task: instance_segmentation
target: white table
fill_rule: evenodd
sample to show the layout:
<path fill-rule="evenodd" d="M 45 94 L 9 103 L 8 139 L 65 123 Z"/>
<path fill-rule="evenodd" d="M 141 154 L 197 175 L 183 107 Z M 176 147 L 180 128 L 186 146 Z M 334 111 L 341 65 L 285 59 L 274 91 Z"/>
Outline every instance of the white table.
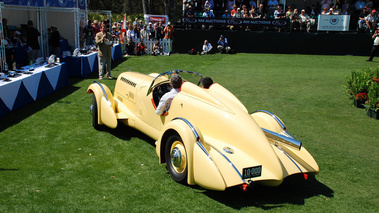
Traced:
<path fill-rule="evenodd" d="M 24 74 L 14 77 L 9 77 L 10 81 L 4 81 L 0 80 L 0 117 L 25 105 L 33 101 L 36 101 L 57 90 L 69 85 L 68 75 L 66 65 L 67 64 L 64 63 L 48 68 L 44 66 L 36 67 L 32 74 Z M 26 66 L 24 69 L 28 69 Z"/>

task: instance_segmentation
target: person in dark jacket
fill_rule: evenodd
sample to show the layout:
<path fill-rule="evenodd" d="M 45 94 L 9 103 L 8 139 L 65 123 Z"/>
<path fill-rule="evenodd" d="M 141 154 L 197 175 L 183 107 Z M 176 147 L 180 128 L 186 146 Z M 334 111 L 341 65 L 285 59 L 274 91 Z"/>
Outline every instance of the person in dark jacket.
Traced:
<path fill-rule="evenodd" d="M 38 39 L 38 37 L 42 35 L 41 34 L 33 25 L 33 21 L 29 20 L 28 23 L 28 27 L 26 31 L 27 46 L 28 50 L 29 59 L 34 61 L 39 57 L 40 51 L 40 47 Z"/>

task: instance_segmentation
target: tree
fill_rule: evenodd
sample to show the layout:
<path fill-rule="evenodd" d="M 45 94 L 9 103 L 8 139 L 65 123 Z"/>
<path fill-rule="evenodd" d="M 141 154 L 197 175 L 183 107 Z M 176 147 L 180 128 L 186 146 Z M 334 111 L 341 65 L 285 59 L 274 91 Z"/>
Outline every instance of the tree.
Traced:
<path fill-rule="evenodd" d="M 144 14 L 148 14 L 147 13 L 146 1 L 144 0 L 142 0 L 143 12 Z"/>

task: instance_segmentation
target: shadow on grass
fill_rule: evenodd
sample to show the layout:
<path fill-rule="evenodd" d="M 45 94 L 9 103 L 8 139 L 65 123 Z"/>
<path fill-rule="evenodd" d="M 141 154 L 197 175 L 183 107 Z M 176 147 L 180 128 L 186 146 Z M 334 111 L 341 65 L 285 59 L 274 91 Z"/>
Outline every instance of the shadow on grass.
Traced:
<path fill-rule="evenodd" d="M 216 201 L 235 209 L 241 209 L 247 207 L 257 207 L 266 210 L 283 207 L 287 204 L 304 205 L 306 199 L 316 196 L 324 196 L 326 199 L 334 197 L 334 191 L 320 182 L 313 176 L 309 176 L 307 181 L 304 179 L 302 175 L 293 175 L 286 178 L 280 186 L 276 187 L 268 187 L 257 184 L 252 187 L 245 193 L 239 186 L 235 187 L 229 188 L 224 191 L 215 191 L 203 189 L 199 186 L 188 186 Z M 148 143 L 155 148 L 155 141 L 143 133 L 133 128 L 127 126 L 121 123 L 120 122 L 116 129 L 111 129 L 107 127 L 103 126 L 101 131 L 107 131 L 116 137 L 123 140 L 130 140 L 133 138 L 138 138 Z"/>
<path fill-rule="evenodd" d="M 112 63 L 112 69 L 116 68 L 121 64 L 129 59 L 128 57 L 122 57 L 122 58 Z"/>
<path fill-rule="evenodd" d="M 18 123 L 37 112 L 43 109 L 56 102 L 80 89 L 81 88 L 73 86 L 73 82 L 71 81 L 74 79 L 70 79 L 70 85 L 63 88 L 48 95 L 37 101 L 33 102 L 30 103 L 2 117 L 0 121 L 0 132 Z"/>
<path fill-rule="evenodd" d="M 119 122 L 116 129 L 112 129 L 102 125 L 100 131 L 106 131 L 118 138 L 122 140 L 130 140 L 133 138 L 138 138 L 145 141 L 152 146 L 155 147 L 155 140 L 154 140 L 140 131 L 130 127 L 120 122 Z"/>
<path fill-rule="evenodd" d="M 334 197 L 334 191 L 320 182 L 313 176 L 309 176 L 308 180 L 303 179 L 301 175 L 292 175 L 294 176 L 287 177 L 281 185 L 277 187 L 269 187 L 258 185 L 258 184 L 251 188 L 246 193 L 238 187 L 230 188 L 223 192 L 206 190 L 204 194 L 212 199 L 224 204 L 235 209 L 241 209 L 245 207 L 252 207 L 252 206 L 266 210 L 283 207 L 285 204 L 304 205 L 305 199 L 321 195 L 330 198 Z"/>

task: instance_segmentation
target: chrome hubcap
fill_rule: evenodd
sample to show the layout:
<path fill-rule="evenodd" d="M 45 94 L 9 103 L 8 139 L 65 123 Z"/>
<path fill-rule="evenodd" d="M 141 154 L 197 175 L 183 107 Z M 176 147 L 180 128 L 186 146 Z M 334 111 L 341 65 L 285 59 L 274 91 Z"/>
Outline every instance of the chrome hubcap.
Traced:
<path fill-rule="evenodd" d="M 170 158 L 171 156 L 171 163 L 175 171 L 180 174 L 184 172 L 186 168 L 186 154 L 184 146 L 180 141 L 175 141 L 171 147 Z"/>
<path fill-rule="evenodd" d="M 180 167 L 182 160 L 182 156 L 180 151 L 176 146 L 172 151 L 171 156 L 171 160 L 174 166 L 176 167 Z"/>

